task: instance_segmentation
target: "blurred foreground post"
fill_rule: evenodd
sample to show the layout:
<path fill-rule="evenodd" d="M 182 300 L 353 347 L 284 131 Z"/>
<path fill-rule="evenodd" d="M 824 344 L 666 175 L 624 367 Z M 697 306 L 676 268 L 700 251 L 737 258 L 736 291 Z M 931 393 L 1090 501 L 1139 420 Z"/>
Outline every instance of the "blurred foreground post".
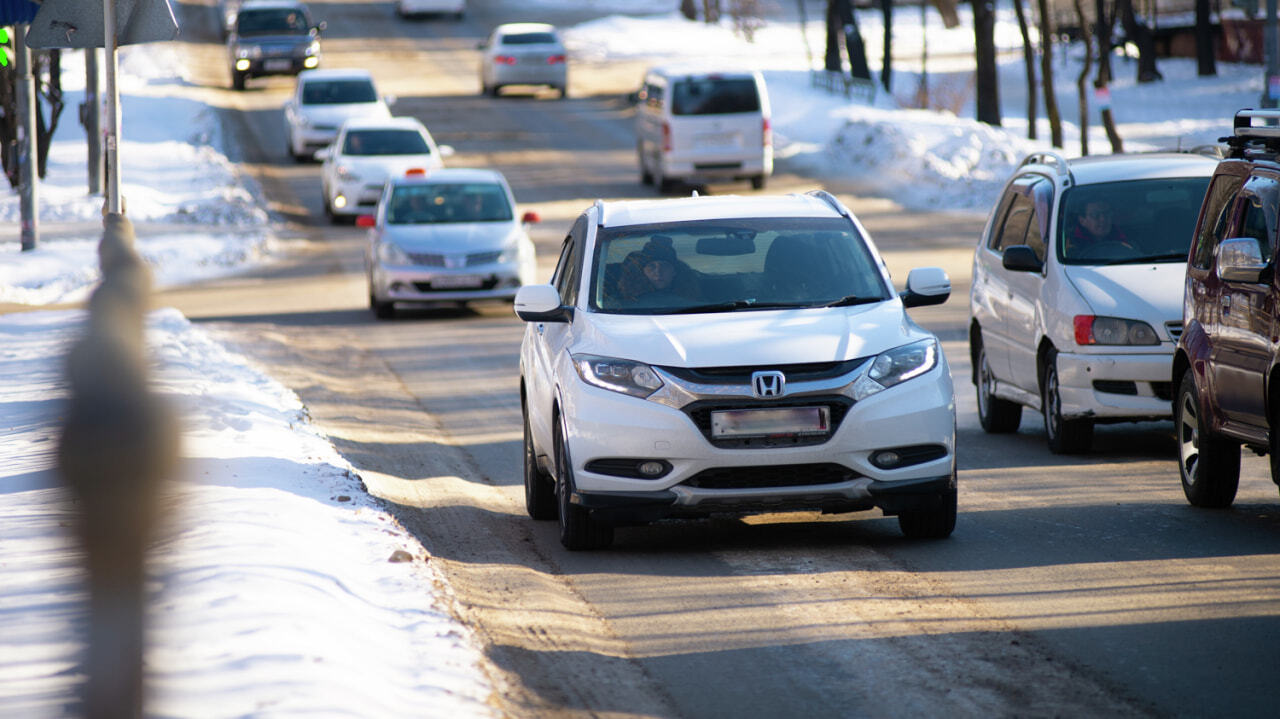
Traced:
<path fill-rule="evenodd" d="M 103 280 L 89 301 L 89 313 L 84 334 L 68 353 L 66 368 L 70 397 L 58 453 L 60 475 L 78 500 L 77 534 L 86 558 L 90 599 L 87 645 L 83 668 L 87 678 L 81 694 L 78 715 L 91 719 L 142 717 L 143 698 L 143 648 L 145 607 L 145 552 L 156 531 L 159 483 L 176 465 L 178 438 L 173 412 L 149 389 L 144 330 L 151 285 L 150 271 L 135 251 L 133 225 L 121 214 L 107 214 L 99 254 Z"/>

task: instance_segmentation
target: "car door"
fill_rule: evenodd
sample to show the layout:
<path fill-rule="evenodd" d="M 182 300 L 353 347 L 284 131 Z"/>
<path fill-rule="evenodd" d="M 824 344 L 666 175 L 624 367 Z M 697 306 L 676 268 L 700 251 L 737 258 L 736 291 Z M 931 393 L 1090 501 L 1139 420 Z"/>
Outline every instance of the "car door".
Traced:
<path fill-rule="evenodd" d="M 537 445 L 545 449 L 550 447 L 551 427 L 551 407 L 555 399 L 559 380 L 555 373 L 561 353 L 565 352 L 572 336 L 572 320 L 568 322 L 533 322 L 527 329 L 531 351 L 527 361 L 533 363 L 533 371 L 526 376 L 526 390 L 529 394 L 531 430 L 537 434 Z M 579 217 L 564 240 L 552 281 L 560 295 L 562 306 L 576 307 L 581 276 L 582 250 L 588 225 L 587 214 Z"/>
<path fill-rule="evenodd" d="M 1008 379 L 1008 347 L 1009 337 L 1005 321 L 1008 289 L 1007 275 L 1009 271 L 1002 267 L 1001 260 L 1004 223 L 1016 193 L 1010 188 L 1001 198 L 992 214 L 986 232 L 975 254 L 971 291 L 971 316 L 981 329 L 981 338 L 992 373 L 1002 380 Z"/>
<path fill-rule="evenodd" d="M 1010 337 L 1008 361 L 1011 382 L 1025 391 L 1038 393 L 1039 387 L 1038 349 L 1042 326 L 1042 313 L 1054 311 L 1051 300 L 1045 297 L 1046 279 L 1043 268 L 1041 272 L 1011 272 L 1008 276 L 1009 291 L 1006 311 L 1006 326 Z M 1041 176 L 1029 176 L 1016 183 L 1017 193 L 1011 206 L 1004 242 L 1006 246 L 1021 244 L 1031 248 L 1042 268 L 1046 267 L 1046 241 L 1053 197 L 1053 182 Z M 1023 235 L 1019 241 L 1018 232 L 1021 226 Z"/>
<path fill-rule="evenodd" d="M 1245 183 L 1238 196 L 1234 221 L 1227 236 L 1254 238 L 1262 246 L 1263 257 L 1273 262 L 1257 283 L 1221 280 L 1218 292 L 1218 336 L 1211 354 L 1212 386 L 1224 419 L 1257 427 L 1267 427 L 1265 381 L 1268 369 L 1274 328 L 1275 301 L 1271 288 L 1274 278 L 1274 258 L 1277 230 L 1276 212 L 1280 202 L 1280 181 L 1274 176 L 1254 176 Z"/>

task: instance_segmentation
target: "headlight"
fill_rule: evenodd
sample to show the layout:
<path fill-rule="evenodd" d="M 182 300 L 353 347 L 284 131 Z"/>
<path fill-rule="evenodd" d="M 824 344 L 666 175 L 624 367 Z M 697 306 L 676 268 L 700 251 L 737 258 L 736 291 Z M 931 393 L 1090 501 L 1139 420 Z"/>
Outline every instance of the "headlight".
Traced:
<path fill-rule="evenodd" d="M 1141 321 L 1110 317 L 1086 315 L 1078 315 L 1073 318 L 1075 338 L 1077 345 L 1159 345 L 1159 338 L 1149 324 Z"/>
<path fill-rule="evenodd" d="M 870 367 L 853 383 L 853 392 L 855 400 L 861 400 L 888 388 L 925 373 L 937 366 L 938 356 L 938 348 L 935 339 L 928 339 L 892 349 L 880 354 L 871 362 Z"/>
<path fill-rule="evenodd" d="M 650 366 L 641 362 L 580 354 L 572 356 L 573 363 L 582 380 L 597 387 L 641 398 L 647 397 L 663 385 L 662 381 Z"/>
<path fill-rule="evenodd" d="M 393 243 L 384 241 L 377 244 L 376 249 L 376 255 L 381 264 L 388 265 L 408 265 L 413 263 L 406 252 Z"/>
<path fill-rule="evenodd" d="M 238 48 L 237 57 L 255 59 L 260 57 L 262 53 L 261 47 L 257 46 L 243 46 Z"/>
<path fill-rule="evenodd" d="M 320 44 L 318 40 L 313 40 L 306 48 L 305 53 L 310 56 L 318 55 L 320 51 Z"/>
<path fill-rule="evenodd" d="M 336 168 L 336 173 L 339 179 L 345 182 L 358 182 L 360 177 L 354 170 L 347 166 L 343 165 L 338 165 Z"/>
<path fill-rule="evenodd" d="M 502 251 L 498 258 L 498 263 L 507 263 L 516 262 L 519 257 L 519 244 L 516 243 L 509 246 Z"/>

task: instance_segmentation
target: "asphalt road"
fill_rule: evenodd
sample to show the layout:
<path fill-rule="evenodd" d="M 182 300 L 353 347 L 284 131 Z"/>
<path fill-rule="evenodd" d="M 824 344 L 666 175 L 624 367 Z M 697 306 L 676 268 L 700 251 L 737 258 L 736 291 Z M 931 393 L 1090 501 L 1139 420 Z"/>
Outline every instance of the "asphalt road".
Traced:
<path fill-rule="evenodd" d="M 522 327 L 507 305 L 413 311 L 394 321 L 375 322 L 367 308 L 360 229 L 328 226 L 321 211 L 318 165 L 292 163 L 286 152 L 280 107 L 293 84 L 288 78 L 251 81 L 248 92 L 232 93 L 211 5 L 178 5 L 196 83 L 186 91 L 220 108 L 232 155 L 261 183 L 284 241 L 280 261 L 241 276 L 162 293 L 156 303 L 176 308 L 249 355 L 295 391 L 368 485 L 422 541 L 449 579 L 459 614 L 485 641 L 504 711 L 513 716 L 1132 716 L 1274 716 L 1280 701 L 1280 499 L 1261 458 L 1247 457 L 1237 504 L 1224 512 L 1191 509 L 1179 492 L 1171 422 L 1099 427 L 1093 453 L 1069 459 L 1048 454 L 1039 417 L 1027 412 L 1016 435 L 986 436 L 977 425 L 965 340 L 969 257 L 984 218 L 967 214 L 906 213 L 891 202 L 847 195 L 837 182 L 791 174 L 784 162 L 767 192 L 830 188 L 850 204 L 873 235 L 900 283 L 911 266 L 942 265 L 956 286 L 946 305 L 913 311 L 916 320 L 940 334 L 956 381 L 961 514 L 953 538 L 930 542 L 906 541 L 891 517 L 797 513 L 620 529 L 611 551 L 571 554 L 560 548 L 554 523 L 535 523 L 523 512 L 517 360 Z M 640 78 L 641 66 L 573 66 L 569 96 L 480 98 L 475 44 L 496 22 L 526 19 L 578 22 L 589 13 L 502 12 L 474 0 L 466 20 L 398 21 L 386 2 L 311 3 L 326 22 L 325 65 L 368 67 L 397 99 L 395 112 L 421 117 L 439 141 L 458 150 L 450 165 L 495 167 L 506 173 L 520 201 L 544 217 L 534 233 L 546 274 L 572 218 L 596 198 L 654 197 L 638 180 L 626 94 Z M 704 188 L 711 193 L 751 193 L 745 182 Z"/>

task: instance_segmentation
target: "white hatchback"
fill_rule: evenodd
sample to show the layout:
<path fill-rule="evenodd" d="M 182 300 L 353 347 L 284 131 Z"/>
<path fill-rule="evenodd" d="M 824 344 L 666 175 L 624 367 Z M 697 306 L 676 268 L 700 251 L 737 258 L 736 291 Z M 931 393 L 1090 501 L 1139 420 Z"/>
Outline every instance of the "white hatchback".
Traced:
<path fill-rule="evenodd" d="M 835 513 L 881 508 L 910 537 L 947 537 L 956 517 L 955 414 L 951 376 L 937 338 L 911 321 L 905 308 L 946 301 L 951 283 L 941 268 L 912 269 L 902 294 L 894 292 L 887 270 L 858 220 L 828 192 L 774 197 L 699 197 L 652 201 L 598 202 L 578 217 L 563 244 L 551 284 L 523 287 L 516 295 L 516 313 L 527 322 L 520 358 L 520 387 L 524 418 L 524 481 L 527 511 L 535 519 L 559 519 L 561 542 L 570 550 L 600 548 L 612 542 L 614 526 L 666 518 L 808 510 Z"/>
<path fill-rule="evenodd" d="M 296 161 L 311 160 L 317 150 L 326 147 L 334 141 L 341 126 L 348 119 L 361 117 L 386 118 L 391 116 L 389 105 L 392 99 L 379 96 L 373 78 L 368 71 L 360 69 L 316 69 L 299 72 L 294 93 L 283 107 L 288 152 Z"/>
<path fill-rule="evenodd" d="M 1067 160 L 1054 152 L 1028 155 L 1007 183 L 975 250 L 970 298 L 970 348 L 980 423 L 991 434 L 1017 431 L 1024 406 L 1042 412 L 1049 448 L 1056 453 L 1080 453 L 1091 448 L 1094 423 L 1170 418 L 1173 390 L 1170 380 L 1173 351 L 1181 330 L 1183 283 L 1188 249 L 1208 182 L 1217 162 L 1206 155 L 1171 153 L 1099 156 Z"/>
<path fill-rule="evenodd" d="M 322 160 L 321 179 L 325 213 L 334 221 L 372 213 L 388 179 L 405 176 L 410 170 L 427 172 L 444 166 L 443 157 L 454 154 L 450 146 L 438 146 L 426 128 L 417 119 L 409 117 L 359 118 L 346 121 L 342 126 L 333 144 L 317 152 L 316 158 Z"/>

